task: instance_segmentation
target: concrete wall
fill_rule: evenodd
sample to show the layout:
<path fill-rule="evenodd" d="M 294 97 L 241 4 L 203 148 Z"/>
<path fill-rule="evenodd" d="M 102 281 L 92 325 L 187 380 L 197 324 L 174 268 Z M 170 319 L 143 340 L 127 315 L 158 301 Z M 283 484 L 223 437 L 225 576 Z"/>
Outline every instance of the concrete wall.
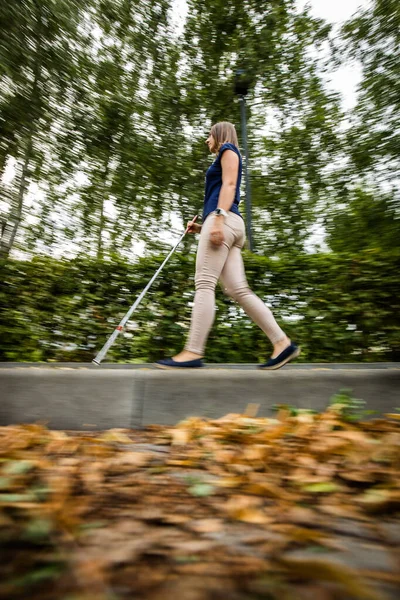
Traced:
<path fill-rule="evenodd" d="M 196 415 L 214 418 L 232 412 L 243 412 L 249 402 L 260 404 L 259 416 L 271 416 L 271 406 L 281 403 L 322 410 L 328 405 L 330 397 L 342 388 L 351 388 L 354 397 L 366 400 L 366 409 L 377 410 L 379 415 L 400 407 L 400 363 L 381 363 L 370 365 L 289 365 L 278 371 L 257 371 L 253 365 L 211 365 L 208 369 L 175 371 L 160 371 L 148 365 L 103 365 L 99 367 L 84 364 L 30 365 L 2 363 L 0 367 L 0 425 L 15 423 L 45 422 L 50 428 L 84 430 L 120 427 L 140 427 L 147 424 L 173 424 L 187 416 Z"/>

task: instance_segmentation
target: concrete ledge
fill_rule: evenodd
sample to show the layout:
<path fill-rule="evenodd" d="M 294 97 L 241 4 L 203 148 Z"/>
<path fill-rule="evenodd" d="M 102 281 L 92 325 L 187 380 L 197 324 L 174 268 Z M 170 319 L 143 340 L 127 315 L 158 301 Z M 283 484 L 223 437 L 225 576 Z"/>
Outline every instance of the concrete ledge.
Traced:
<path fill-rule="evenodd" d="M 304 408 L 322 410 L 328 405 L 330 397 L 342 388 L 350 388 L 356 398 L 365 400 L 367 409 L 376 410 L 378 414 L 389 412 L 400 406 L 400 363 L 376 363 L 372 365 L 355 365 L 305 364 L 289 365 L 278 371 L 265 372 L 256 370 L 253 365 L 214 365 L 207 369 L 184 371 L 162 371 L 146 365 L 106 365 L 99 367 L 80 364 L 37 365 L 15 364 L 11 366 L 3 363 L 0 367 L 0 425 L 45 421 L 50 428 L 84 430 L 120 427 L 139 427 L 149 424 L 174 424 L 185 417 L 193 415 L 215 418 L 230 412 L 243 412 L 249 402 L 260 403 L 259 416 L 270 416 L 273 404 L 284 403 Z"/>
<path fill-rule="evenodd" d="M 192 373 L 171 371 L 138 373 L 138 380 L 144 381 L 143 424 L 158 423 L 169 424 L 194 414 L 211 418 L 217 418 L 229 412 L 243 412 L 249 402 L 260 403 L 259 416 L 270 416 L 273 404 L 288 404 L 302 408 L 310 408 L 320 411 L 326 408 L 332 395 L 342 388 L 351 388 L 355 397 L 366 401 L 368 409 L 375 410 L 380 414 L 391 411 L 400 404 L 400 370 L 354 370 L 350 369 L 330 370 L 309 369 L 303 370 L 285 368 L 278 371 L 265 372 L 251 371 L 230 371 L 224 370 Z"/>
<path fill-rule="evenodd" d="M 133 395 L 134 371 L 98 371 L 80 370 L 16 368 L 17 369 L 3 369 L 0 373 L 0 425 L 19 423 L 46 422 L 49 428 L 58 429 L 74 429 L 78 430 L 103 429 L 118 427 L 131 427 L 138 407 Z"/>

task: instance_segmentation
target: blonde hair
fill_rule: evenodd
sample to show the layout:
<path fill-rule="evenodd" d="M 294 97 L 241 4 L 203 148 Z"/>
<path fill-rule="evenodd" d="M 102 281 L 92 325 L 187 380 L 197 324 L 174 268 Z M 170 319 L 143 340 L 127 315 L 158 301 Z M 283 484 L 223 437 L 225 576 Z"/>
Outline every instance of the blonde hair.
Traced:
<path fill-rule="evenodd" d="M 223 121 L 215 124 L 211 127 L 210 134 L 214 137 L 215 145 L 214 151 L 216 154 L 224 143 L 229 143 L 234 144 L 237 148 L 239 147 L 238 140 L 236 132 L 235 127 L 232 123 Z"/>

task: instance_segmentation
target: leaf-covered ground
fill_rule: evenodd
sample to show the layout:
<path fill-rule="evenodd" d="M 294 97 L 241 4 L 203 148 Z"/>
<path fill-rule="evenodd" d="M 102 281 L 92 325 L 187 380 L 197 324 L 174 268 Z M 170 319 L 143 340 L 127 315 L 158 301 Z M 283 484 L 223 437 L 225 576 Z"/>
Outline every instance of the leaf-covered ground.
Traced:
<path fill-rule="evenodd" d="M 0 427 L 0 597 L 7 599 L 115 600 L 129 598 L 148 600 L 313 600 L 398 598 L 400 578 L 397 550 L 400 544 L 400 424 L 395 415 L 356 424 L 345 419 L 340 406 L 334 405 L 320 415 L 281 409 L 274 419 L 232 414 L 215 421 L 193 417 L 173 427 L 153 426 L 141 431 L 116 429 L 100 433 L 51 431 L 39 424 Z"/>

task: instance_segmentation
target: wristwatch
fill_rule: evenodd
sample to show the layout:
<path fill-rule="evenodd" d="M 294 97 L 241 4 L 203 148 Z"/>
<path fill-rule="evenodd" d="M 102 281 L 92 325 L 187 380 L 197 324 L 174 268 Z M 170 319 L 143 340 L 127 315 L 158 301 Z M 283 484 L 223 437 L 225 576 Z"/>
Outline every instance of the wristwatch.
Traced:
<path fill-rule="evenodd" d="M 221 215 L 227 218 L 228 214 L 225 210 L 221 208 L 217 208 L 214 212 L 213 214 L 216 216 L 221 216 Z"/>

